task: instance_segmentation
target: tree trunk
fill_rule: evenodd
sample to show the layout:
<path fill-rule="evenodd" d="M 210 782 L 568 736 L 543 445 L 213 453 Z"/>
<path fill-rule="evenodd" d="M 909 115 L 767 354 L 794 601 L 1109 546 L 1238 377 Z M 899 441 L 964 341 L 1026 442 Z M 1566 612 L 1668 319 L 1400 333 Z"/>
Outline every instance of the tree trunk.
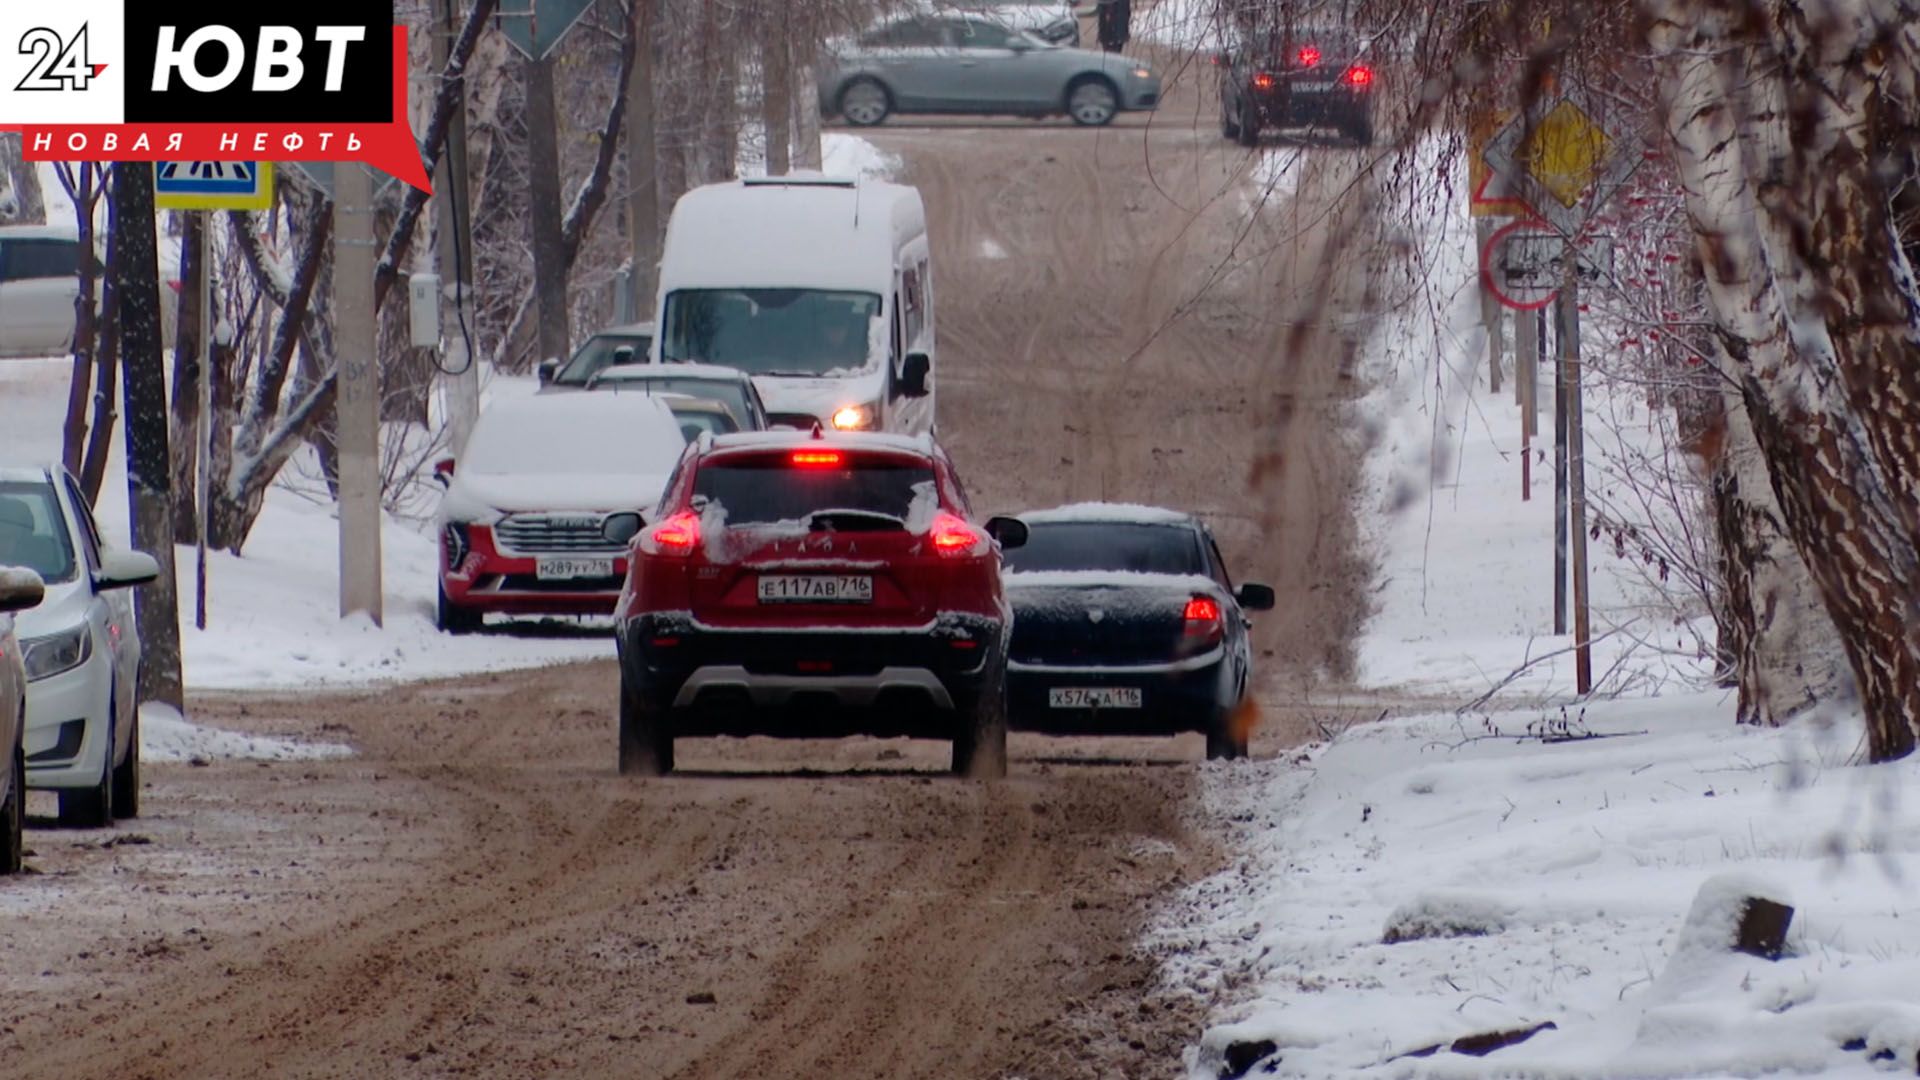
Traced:
<path fill-rule="evenodd" d="M 73 341 L 73 364 L 63 436 L 62 463 L 67 470 L 77 477 L 82 473 L 88 427 L 88 412 L 99 326 L 96 316 L 96 303 L 101 287 L 101 269 L 95 259 L 95 210 L 99 196 L 96 181 L 100 174 L 92 162 L 84 162 L 61 174 L 75 211 L 80 266 Z"/>
<path fill-rule="evenodd" d="M 655 83 L 660 66 L 660 34 L 656 0 L 633 0 L 632 28 L 637 41 L 636 66 L 630 79 L 626 129 L 628 183 L 627 206 L 630 252 L 630 268 L 635 310 L 641 320 L 653 318 L 662 230 L 662 218 L 656 169 L 657 139 Z"/>
<path fill-rule="evenodd" d="M 182 286 L 178 299 L 174 355 L 170 442 L 172 453 L 172 489 L 175 538 L 183 545 L 198 542 L 196 483 L 198 464 L 200 408 L 200 344 L 201 318 L 197 276 L 201 271 L 201 241 L 209 228 L 204 214 L 190 211 L 186 216 L 181 238 L 180 279 Z"/>
<path fill-rule="evenodd" d="M 153 170 L 146 162 L 114 166 L 113 230 L 120 252 L 118 275 L 128 441 L 127 464 L 130 511 L 135 546 L 152 554 L 160 564 L 160 578 L 136 593 L 136 614 L 142 649 L 138 701 L 158 701 L 184 710 L 172 506 L 169 492 L 172 476 L 169 458 L 167 389 L 162 358 L 161 319 L 153 195 Z"/>
<path fill-rule="evenodd" d="M 564 360 L 570 353 L 570 316 L 568 300 L 568 281 L 563 244 L 557 120 L 552 61 L 545 60 L 525 62 L 529 181 L 527 195 L 528 242 L 532 253 L 536 307 L 537 362 L 551 359 Z"/>
<path fill-rule="evenodd" d="M 781 176 L 790 172 L 792 135 L 790 127 L 793 109 L 793 91 L 788 36 L 790 28 L 785 17 L 763 19 L 761 39 L 762 119 L 766 144 L 765 163 L 767 176 Z"/>
<path fill-rule="evenodd" d="M 1889 349 L 1899 335 L 1883 299 L 1912 292 L 1912 277 L 1888 272 L 1895 262 L 1873 256 L 1871 197 L 1838 149 L 1811 155 L 1823 170 L 1792 186 L 1777 182 L 1794 171 L 1789 163 L 1821 140 L 1789 129 L 1782 63 L 1769 40 L 1728 41 L 1747 13 L 1737 0 L 1647 0 L 1653 46 L 1661 64 L 1668 130 L 1702 256 L 1711 308 L 1791 538 L 1806 562 L 1847 652 L 1865 712 L 1871 760 L 1886 761 L 1911 753 L 1920 724 L 1920 620 L 1913 609 L 1920 583 L 1909 451 L 1920 447 L 1911 411 L 1920 405 L 1858 392 L 1862 363 L 1912 366 Z M 1804 208 L 1781 204 L 1787 188 L 1811 190 L 1811 205 L 1830 208 L 1839 220 L 1809 229 Z M 1845 74 L 1822 71 L 1843 86 L 1833 90 L 1837 108 L 1847 102 Z M 1908 372 L 1887 375 L 1893 393 L 1902 392 Z M 1843 117 L 1827 119 L 1820 132 L 1846 130 Z M 1904 435 L 1884 429 L 1903 416 L 1910 428 Z M 1909 297 L 1909 319 L 1920 298 Z"/>
<path fill-rule="evenodd" d="M 103 273 L 103 296 L 94 357 L 92 420 L 79 478 L 85 495 L 96 507 L 104 485 L 104 477 L 117 419 L 118 377 L 121 335 L 121 298 L 120 271 L 123 248 L 110 227 Z M 108 187 L 111 173 L 104 170 L 96 174 L 103 191 Z"/>

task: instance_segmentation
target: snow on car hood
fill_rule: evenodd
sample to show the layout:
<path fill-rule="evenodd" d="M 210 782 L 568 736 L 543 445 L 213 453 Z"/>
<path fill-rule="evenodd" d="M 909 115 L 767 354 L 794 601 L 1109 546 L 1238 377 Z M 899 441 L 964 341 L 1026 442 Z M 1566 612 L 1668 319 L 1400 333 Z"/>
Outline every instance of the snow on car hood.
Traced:
<path fill-rule="evenodd" d="M 543 473 L 458 475 L 442 500 L 439 517 L 443 521 L 489 522 L 502 512 L 571 511 L 586 512 L 649 511 L 662 496 L 668 475 L 664 472 L 585 474 L 576 473 L 552 474 Z"/>
<path fill-rule="evenodd" d="M 93 593 L 84 578 L 62 584 L 50 584 L 45 587 L 45 594 L 40 606 L 16 613 L 16 634 L 21 639 L 35 638 L 68 630 L 84 621 Z"/>
<path fill-rule="evenodd" d="M 768 413 L 795 413 L 812 415 L 828 425 L 835 410 L 848 405 L 871 404 L 881 399 L 885 390 L 885 367 L 863 371 L 848 371 L 818 376 L 753 376 Z"/>

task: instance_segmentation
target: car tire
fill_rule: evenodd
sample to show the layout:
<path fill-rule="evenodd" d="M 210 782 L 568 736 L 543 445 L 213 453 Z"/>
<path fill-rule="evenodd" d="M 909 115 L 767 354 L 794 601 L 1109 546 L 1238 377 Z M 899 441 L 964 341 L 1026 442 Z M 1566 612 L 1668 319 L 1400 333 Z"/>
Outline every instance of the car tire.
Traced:
<path fill-rule="evenodd" d="M 983 688 L 972 709 L 962 716 L 952 747 L 951 769 L 954 774 L 968 779 L 995 780 L 1004 778 L 1007 772 L 1007 744 L 1008 722 L 1004 665 Z"/>
<path fill-rule="evenodd" d="M 1372 121 L 1368 115 L 1360 114 L 1352 119 L 1347 126 L 1347 133 L 1356 145 L 1360 147 L 1369 147 L 1373 144 L 1374 135 Z"/>
<path fill-rule="evenodd" d="M 1236 135 L 1238 143 L 1243 147 L 1254 148 L 1259 146 L 1261 123 L 1257 108 L 1251 100 L 1242 100 L 1239 110 Z"/>
<path fill-rule="evenodd" d="M 1209 721 L 1206 733 L 1206 760 L 1231 760 L 1245 758 L 1248 753 L 1248 745 L 1244 736 L 1236 734 L 1233 730 L 1233 709 L 1216 709 Z"/>
<path fill-rule="evenodd" d="M 441 632 L 456 636 L 463 636 L 479 632 L 484 626 L 484 616 L 480 613 L 460 608 L 451 604 L 442 586 L 438 593 L 436 616 L 436 626 Z"/>
<path fill-rule="evenodd" d="M 61 789 L 58 793 L 58 820 L 62 826 L 72 828 L 99 828 L 111 825 L 113 818 L 114 770 L 112 758 L 115 733 L 113 719 L 109 712 L 104 759 L 99 780 L 93 786 L 82 789 Z"/>
<path fill-rule="evenodd" d="M 657 777 L 671 772 L 674 766 L 674 739 L 667 725 L 663 710 L 646 705 L 631 687 L 623 670 L 620 682 L 619 721 L 619 773 L 624 776 Z"/>
<path fill-rule="evenodd" d="M 0 876 L 19 873 L 22 868 L 24 853 L 24 831 L 26 780 L 24 752 L 16 747 L 10 757 L 11 784 L 6 802 L 0 806 Z"/>
<path fill-rule="evenodd" d="M 128 751 L 125 761 L 112 769 L 112 789 L 111 808 L 113 816 L 118 819 L 132 819 L 138 817 L 141 779 L 140 770 L 140 730 L 138 708 L 133 713 Z"/>
<path fill-rule="evenodd" d="M 1077 125 L 1095 127 L 1107 126 L 1119 110 L 1119 98 L 1117 89 L 1109 80 L 1098 76 L 1084 76 L 1068 86 L 1066 96 L 1066 112 Z"/>
<path fill-rule="evenodd" d="M 893 111 L 893 101 L 890 93 L 882 83 L 870 77 L 852 79 L 841 91 L 838 101 L 838 112 L 851 126 L 870 127 L 883 123 Z"/>
<path fill-rule="evenodd" d="M 1221 102 L 1221 129 L 1223 137 L 1229 140 L 1238 141 L 1240 137 L 1241 126 L 1234 110 L 1230 106 L 1226 96 L 1223 92 Z"/>

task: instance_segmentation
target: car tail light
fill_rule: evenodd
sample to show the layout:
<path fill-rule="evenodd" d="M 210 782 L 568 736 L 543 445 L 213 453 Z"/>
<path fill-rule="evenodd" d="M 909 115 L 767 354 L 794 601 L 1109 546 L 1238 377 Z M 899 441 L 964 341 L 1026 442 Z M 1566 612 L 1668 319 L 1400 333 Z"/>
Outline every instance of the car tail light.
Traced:
<path fill-rule="evenodd" d="M 1347 84 L 1354 87 L 1365 87 L 1370 85 L 1374 78 L 1374 74 L 1370 68 L 1364 65 L 1354 65 L 1347 70 L 1343 76 L 1343 81 Z"/>
<path fill-rule="evenodd" d="M 691 511 L 683 511 L 662 520 L 640 534 L 640 549 L 643 554 L 683 558 L 691 556 L 700 541 L 700 518 Z"/>
<path fill-rule="evenodd" d="M 1252 79 L 1252 84 L 1256 89 L 1267 90 L 1273 88 L 1276 81 L 1273 74 L 1265 72 L 1255 73 Z"/>
<path fill-rule="evenodd" d="M 1319 49 L 1312 45 L 1305 45 L 1298 51 L 1297 60 L 1299 66 L 1306 68 L 1317 66 L 1320 62 L 1322 55 Z"/>
<path fill-rule="evenodd" d="M 1186 604 L 1184 614 L 1186 636 L 1191 640 L 1195 639 L 1210 643 L 1220 638 L 1224 631 L 1221 608 L 1216 600 L 1203 596 L 1193 596 Z"/>
<path fill-rule="evenodd" d="M 943 511 L 934 517 L 930 530 L 932 544 L 937 554 L 949 557 L 961 557 L 982 554 L 988 545 L 986 536 L 958 516 Z"/>
<path fill-rule="evenodd" d="M 792 464 L 803 467 L 827 467 L 839 465 L 842 460 L 842 455 L 836 451 L 797 451 L 792 454 L 790 459 Z"/>

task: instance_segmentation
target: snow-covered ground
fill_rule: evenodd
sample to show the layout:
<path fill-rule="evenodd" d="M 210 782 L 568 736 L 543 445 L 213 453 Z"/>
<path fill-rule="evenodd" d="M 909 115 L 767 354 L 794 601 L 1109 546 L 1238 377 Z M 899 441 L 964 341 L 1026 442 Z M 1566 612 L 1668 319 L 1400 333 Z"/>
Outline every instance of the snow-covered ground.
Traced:
<path fill-rule="evenodd" d="M 342 744 L 304 741 L 271 736 L 245 734 L 193 723 L 168 706 L 151 702 L 141 705 L 140 719 L 141 752 L 144 761 L 169 763 L 223 760 L 285 761 L 323 759 L 350 756 L 352 749 Z"/>
<path fill-rule="evenodd" d="M 1400 719 L 1356 727 L 1278 760 L 1205 770 L 1208 819 L 1228 823 L 1237 857 L 1231 869 L 1185 892 L 1151 935 L 1170 961 L 1167 977 L 1216 1003 L 1217 1019 L 1185 1062 L 1195 1080 L 1252 1068 L 1250 1075 L 1529 1078 L 1913 1075 L 1920 1062 L 1920 919 L 1913 918 L 1917 812 L 1901 795 L 1920 782 L 1920 763 L 1865 766 L 1859 717 L 1834 713 L 1766 731 L 1735 725 L 1731 697 L 1708 686 L 1685 627 L 1657 621 L 1640 566 L 1595 545 L 1595 629 L 1625 628 L 1596 648 L 1596 672 L 1620 671 L 1613 700 Z M 1520 501 L 1519 414 L 1510 395 L 1491 395 L 1473 374 L 1483 344 L 1472 287 L 1472 225 L 1461 213 L 1442 216 L 1420 241 L 1422 286 L 1397 299 L 1372 351 L 1375 392 L 1354 409 L 1358 422 L 1376 426 L 1362 515 L 1379 564 L 1378 603 L 1359 651 L 1367 681 L 1471 699 L 1526 660 L 1567 646 L 1551 634 L 1552 475 L 1537 466 L 1533 501 Z M 1631 394 L 1596 386 L 1589 395 L 1593 486 L 1603 499 L 1626 461 L 1651 438 Z M 1796 906 L 1783 957 L 1772 962 L 1727 950 L 1737 902 L 1749 895 Z M 1515 701 L 1570 701 L 1571 658 L 1557 658 L 1514 681 Z M 1456 1038 L 1556 1025 L 1484 1058 L 1452 1051 Z"/>

